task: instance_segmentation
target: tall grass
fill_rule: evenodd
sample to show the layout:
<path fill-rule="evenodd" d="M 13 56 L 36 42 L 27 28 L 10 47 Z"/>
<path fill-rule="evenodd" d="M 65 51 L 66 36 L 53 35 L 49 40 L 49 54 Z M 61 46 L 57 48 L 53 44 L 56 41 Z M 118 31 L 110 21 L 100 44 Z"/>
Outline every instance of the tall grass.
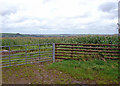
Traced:
<path fill-rule="evenodd" d="M 94 82 L 98 84 L 117 84 L 119 83 L 118 78 L 118 61 L 109 60 L 106 62 L 101 60 L 95 59 L 93 60 L 84 61 L 70 60 L 66 60 L 59 62 L 54 63 L 50 65 L 49 66 L 48 68 L 52 69 L 51 68 L 59 70 L 65 73 L 68 73 L 69 74 L 76 79 L 82 81 L 86 81 L 86 83 L 92 83 Z"/>

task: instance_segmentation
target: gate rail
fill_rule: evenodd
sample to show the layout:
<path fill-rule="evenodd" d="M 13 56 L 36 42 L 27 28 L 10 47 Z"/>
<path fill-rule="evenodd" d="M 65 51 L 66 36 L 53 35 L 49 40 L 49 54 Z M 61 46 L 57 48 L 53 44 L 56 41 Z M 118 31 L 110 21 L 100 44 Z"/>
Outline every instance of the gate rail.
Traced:
<path fill-rule="evenodd" d="M 36 44 L 24 45 L 20 45 L 4 46 L 0 46 L 0 58 L 1 56 L 0 61 L 1 61 L 0 65 L 0 68 L 5 67 L 20 65 L 27 64 L 42 62 L 47 61 L 51 61 L 55 62 L 55 54 L 53 53 L 55 50 L 55 46 L 54 48 L 55 44 L 53 43 L 47 43 L 43 44 Z M 18 50 L 15 50 L 16 49 Z"/>

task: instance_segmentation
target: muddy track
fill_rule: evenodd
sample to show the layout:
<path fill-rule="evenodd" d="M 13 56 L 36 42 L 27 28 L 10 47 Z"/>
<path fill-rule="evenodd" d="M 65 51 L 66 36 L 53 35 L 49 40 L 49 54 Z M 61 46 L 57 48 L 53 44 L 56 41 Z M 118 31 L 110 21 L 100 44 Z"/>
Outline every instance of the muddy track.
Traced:
<path fill-rule="evenodd" d="M 3 70 L 3 84 L 84 84 L 87 82 L 83 81 L 77 80 L 72 77 L 68 74 L 62 72 L 55 69 L 51 69 L 45 68 L 50 64 L 52 63 L 50 62 L 48 63 L 43 63 L 33 64 L 33 66 L 31 67 L 24 67 L 24 69 L 16 70 L 6 69 L 8 68 L 4 69 Z M 24 76 L 23 77 L 24 73 L 24 72 L 29 74 L 29 70 L 30 72 L 32 69 L 32 73 L 30 74 L 33 74 L 26 77 L 26 75 Z M 10 71 L 11 73 L 11 74 L 9 73 Z M 22 69 L 22 66 L 21 67 Z"/>

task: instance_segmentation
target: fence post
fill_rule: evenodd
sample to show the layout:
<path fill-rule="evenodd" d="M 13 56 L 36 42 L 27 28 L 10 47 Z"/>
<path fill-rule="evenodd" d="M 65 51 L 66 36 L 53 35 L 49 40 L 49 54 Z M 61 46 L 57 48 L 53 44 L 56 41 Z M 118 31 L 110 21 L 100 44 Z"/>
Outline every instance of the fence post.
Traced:
<path fill-rule="evenodd" d="M 52 51 L 53 59 L 53 64 L 55 61 L 55 43 L 52 44 L 53 48 L 53 53 Z"/>
<path fill-rule="evenodd" d="M 40 43 L 39 45 L 39 61 L 40 59 Z"/>
<path fill-rule="evenodd" d="M 10 45 L 9 47 L 9 66 L 11 66 L 11 62 L 10 55 Z"/>
<path fill-rule="evenodd" d="M 73 57 L 73 44 L 72 46 L 71 57 L 72 59 Z"/>
<path fill-rule="evenodd" d="M 26 65 L 27 63 L 27 45 L 25 45 L 25 55 Z"/>

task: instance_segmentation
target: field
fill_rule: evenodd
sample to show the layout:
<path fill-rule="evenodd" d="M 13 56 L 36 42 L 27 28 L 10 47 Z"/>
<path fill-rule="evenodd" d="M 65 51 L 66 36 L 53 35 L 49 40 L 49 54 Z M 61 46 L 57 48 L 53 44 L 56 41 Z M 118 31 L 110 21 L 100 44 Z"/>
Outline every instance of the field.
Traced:
<path fill-rule="evenodd" d="M 2 38 L 2 46 L 11 45 L 21 45 L 30 44 L 34 44 L 49 43 L 75 43 L 90 44 L 118 44 L 119 42 L 118 35 L 113 35 L 111 36 L 107 35 L 109 36 L 105 35 L 107 36 L 101 35 L 88 35 L 86 36 L 79 36 L 65 37 L 48 37 L 44 38 L 38 37 L 14 37 L 6 38 Z"/>
<path fill-rule="evenodd" d="M 53 63 L 49 62 L 45 62 L 45 64 L 41 65 L 43 63 L 30 64 L 13 67 L 3 68 L 3 83 L 23 83 L 41 84 L 89 84 L 93 83 L 98 84 L 118 84 L 118 61 L 116 60 L 108 60 L 104 61 L 99 59 L 92 59 L 88 57 L 87 56 L 88 60 L 84 60 L 84 56 L 81 60 L 65 60 L 58 62 L 60 61 Z M 89 35 L 85 36 L 80 36 L 62 37 L 49 37 L 45 38 L 35 37 L 18 37 L 6 38 L 2 38 L 2 46 L 13 45 L 18 45 L 33 44 L 52 43 L 73 43 L 78 44 L 76 43 L 83 44 L 118 44 L 119 42 L 118 36 L 116 35 L 109 36 L 97 35 Z M 25 47 L 21 47 L 23 46 L 19 47 L 11 47 L 11 50 L 16 50 L 25 49 Z M 30 46 L 26 47 L 29 49 L 38 48 L 38 46 Z M 3 50 L 8 50 L 8 48 L 3 48 Z M 19 52 L 19 54 L 23 54 L 25 52 Z M 34 52 L 32 51 L 28 52 L 30 53 Z M 38 78 L 41 76 L 43 78 Z M 9 78 L 12 77 L 13 77 L 13 79 Z M 37 49 L 35 52 L 38 51 Z M 39 77 L 36 76 L 38 75 Z M 48 77 L 47 75 L 48 73 Z"/>

